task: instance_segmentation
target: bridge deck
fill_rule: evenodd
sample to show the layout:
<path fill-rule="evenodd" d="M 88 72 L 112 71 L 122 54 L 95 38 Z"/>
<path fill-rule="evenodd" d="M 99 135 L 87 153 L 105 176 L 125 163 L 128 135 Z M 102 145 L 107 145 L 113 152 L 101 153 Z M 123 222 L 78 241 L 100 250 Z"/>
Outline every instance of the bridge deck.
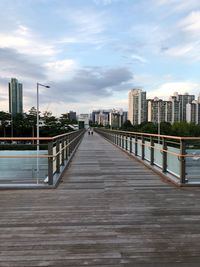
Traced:
<path fill-rule="evenodd" d="M 25 190 L 1 191 L 0 198 L 0 266 L 68 266 L 117 267 L 122 266 L 126 267 L 139 266 L 143 267 L 172 266 L 200 266 L 200 188 L 178 188 L 164 182 L 154 173 L 102 138 L 96 135 L 93 136 L 85 136 L 62 182 L 56 190 Z"/>

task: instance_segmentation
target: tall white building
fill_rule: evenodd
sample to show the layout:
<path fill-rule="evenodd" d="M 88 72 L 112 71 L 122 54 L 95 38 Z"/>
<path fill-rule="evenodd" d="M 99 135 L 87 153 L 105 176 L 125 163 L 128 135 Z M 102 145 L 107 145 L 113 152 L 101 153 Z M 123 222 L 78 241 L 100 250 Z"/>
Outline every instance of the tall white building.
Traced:
<path fill-rule="evenodd" d="M 129 91 L 128 98 L 128 119 L 133 125 L 137 124 L 141 124 L 143 122 L 147 120 L 147 107 L 146 96 L 146 92 L 141 89 L 131 89 L 133 90 Z"/>
<path fill-rule="evenodd" d="M 199 101 L 193 100 L 192 103 L 187 103 L 186 106 L 186 120 L 189 124 L 190 123 L 200 124 L 200 103 L 197 102 Z"/>
<path fill-rule="evenodd" d="M 120 128 L 122 126 L 123 116 L 123 111 L 121 110 L 116 110 L 114 109 L 110 112 L 109 117 L 109 124 L 112 130 L 113 128 L 115 129 Z"/>
<path fill-rule="evenodd" d="M 170 122 L 171 124 L 172 116 L 172 102 L 170 101 L 164 101 L 156 97 L 156 98 L 147 100 L 148 106 L 148 122 L 152 122 L 156 123 L 163 122 Z"/>
<path fill-rule="evenodd" d="M 89 114 L 80 114 L 78 117 L 78 121 L 79 123 L 83 123 L 85 129 L 88 129 L 89 127 Z"/>
<path fill-rule="evenodd" d="M 178 95 L 178 99 L 177 100 L 179 101 L 180 105 L 180 121 L 186 121 L 186 106 L 189 102 L 190 105 L 194 99 L 195 101 L 195 95 L 190 95 L 187 93 L 183 94 L 185 95 Z"/>

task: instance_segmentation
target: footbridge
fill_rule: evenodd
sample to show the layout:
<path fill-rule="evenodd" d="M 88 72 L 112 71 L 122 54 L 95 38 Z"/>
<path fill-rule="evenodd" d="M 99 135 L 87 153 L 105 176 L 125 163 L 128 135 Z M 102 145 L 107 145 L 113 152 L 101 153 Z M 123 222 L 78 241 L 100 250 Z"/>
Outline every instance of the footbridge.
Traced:
<path fill-rule="evenodd" d="M 150 147 L 159 143 L 155 141 L 149 147 L 150 154 L 145 156 L 145 140 L 141 139 L 142 148 L 136 147 L 137 153 L 133 155 L 133 146 L 128 141 L 135 145 L 135 139 L 129 135 L 122 137 L 122 133 L 112 132 L 96 133 L 92 136 L 85 134 L 73 136 L 78 140 L 77 145 L 72 145 L 76 152 L 60 178 L 56 188 L 48 184 L 39 190 L 29 188 L 21 190 L 11 189 L 0 190 L 0 266 L 54 266 L 59 267 L 63 266 L 120 267 L 132 267 L 189 266 L 200 266 L 200 188 L 187 186 L 182 187 L 169 178 L 171 174 L 160 176 L 158 169 L 153 169 L 151 165 L 141 162 L 140 154 L 156 163 L 158 159 L 155 152 L 153 161 Z M 66 144 L 61 142 L 62 146 L 57 144 L 57 152 L 60 146 L 64 150 Z M 166 142 L 160 144 L 165 145 L 164 150 L 166 150 Z M 63 157 L 61 152 L 59 163 Z M 62 154 L 64 159 L 67 154 Z M 180 155 L 178 160 L 182 162 Z M 161 172 L 164 173 L 161 165 Z M 50 189 L 46 190 L 49 185 Z"/>

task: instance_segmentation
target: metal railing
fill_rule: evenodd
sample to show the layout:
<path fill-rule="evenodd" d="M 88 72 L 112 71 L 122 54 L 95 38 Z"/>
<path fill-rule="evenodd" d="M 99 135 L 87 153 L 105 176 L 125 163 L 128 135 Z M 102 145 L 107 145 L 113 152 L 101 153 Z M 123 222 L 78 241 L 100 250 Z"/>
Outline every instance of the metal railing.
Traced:
<path fill-rule="evenodd" d="M 12 138 L 0 138 L 0 187 L 11 187 L 17 185 L 23 187 L 31 187 L 56 186 L 62 176 L 63 172 L 68 165 L 86 130 L 80 130 L 52 137 L 28 138 L 22 138 L 18 137 Z M 39 140 L 39 150 L 37 144 L 37 140 Z"/>
<path fill-rule="evenodd" d="M 152 134 L 137 132 L 130 132 L 113 130 L 109 130 L 97 128 L 96 127 L 95 131 L 107 139 L 127 152 L 141 160 L 145 163 L 149 165 L 154 169 L 167 176 L 167 178 L 180 185 L 200 185 L 200 137 L 183 137 Z"/>

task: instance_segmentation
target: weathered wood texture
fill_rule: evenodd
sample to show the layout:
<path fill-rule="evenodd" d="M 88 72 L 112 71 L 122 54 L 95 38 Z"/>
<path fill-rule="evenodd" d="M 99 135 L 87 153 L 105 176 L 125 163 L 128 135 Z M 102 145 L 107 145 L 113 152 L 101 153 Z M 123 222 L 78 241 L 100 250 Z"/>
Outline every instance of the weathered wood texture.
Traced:
<path fill-rule="evenodd" d="M 200 188 L 178 188 L 164 182 L 154 173 L 102 138 L 96 135 L 91 136 L 86 135 L 60 185 L 56 190 L 24 190 L 0 191 L 0 266 L 54 266 L 58 267 L 62 266 L 125 267 L 150 267 L 181 266 L 186 267 L 200 266 Z"/>

